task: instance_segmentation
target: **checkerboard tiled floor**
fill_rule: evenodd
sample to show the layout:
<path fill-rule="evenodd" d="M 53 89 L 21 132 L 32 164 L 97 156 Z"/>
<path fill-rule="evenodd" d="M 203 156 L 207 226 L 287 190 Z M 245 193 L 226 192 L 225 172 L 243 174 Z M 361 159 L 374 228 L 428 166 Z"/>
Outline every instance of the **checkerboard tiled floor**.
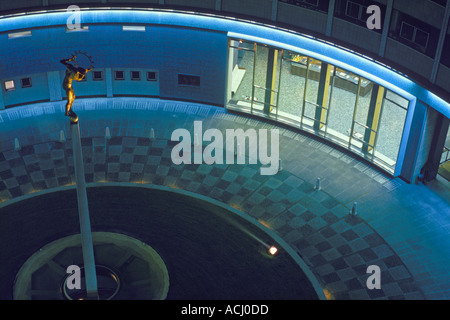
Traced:
<path fill-rule="evenodd" d="M 275 128 L 273 125 L 227 112 L 222 108 L 186 103 L 148 99 L 88 99 L 76 101 L 75 107 L 79 113 L 86 183 L 123 182 L 147 183 L 185 189 L 223 202 L 248 214 L 274 230 L 295 249 L 311 269 L 325 290 L 333 299 L 419 299 L 450 298 L 450 277 L 446 269 L 438 267 L 449 259 L 450 242 L 445 236 L 450 229 L 449 202 L 429 188 L 406 184 L 396 179 L 389 178 L 351 155 L 342 152 L 298 132 L 280 128 L 280 155 L 283 169 L 273 176 L 261 176 L 259 164 L 234 165 L 230 164 L 211 165 L 201 164 L 174 165 L 171 160 L 171 150 L 176 143 L 170 140 L 174 128 L 185 128 L 193 132 L 193 120 L 203 120 L 203 129 L 216 128 L 223 131 L 228 128 Z M 28 106 L 41 109 L 40 116 L 24 119 L 20 117 L 21 109 L 0 111 L 0 197 L 1 205 L 8 205 L 8 200 L 42 190 L 75 184 L 71 136 L 67 121 L 62 115 L 62 104 L 58 103 Z M 368 265 L 378 265 L 381 270 L 382 290 L 368 290 L 366 286 Z M 358 201 L 358 216 L 348 215 L 354 201 Z M 313 189 L 317 177 L 321 177 L 321 191 Z M 21 150 L 14 150 L 15 137 L 21 142 Z M 448 195 L 449 187 L 440 185 L 441 191 Z M 105 137 L 105 128 L 110 128 L 111 139 Z M 428 220 L 426 230 L 421 229 L 424 218 Z M 105 113 L 105 104 L 116 107 Z M 150 137 L 151 128 L 156 134 L 155 140 Z M 61 141 L 61 129 L 64 133 L 65 141 Z M 432 241 L 441 234 L 440 242 Z M 435 250 L 426 251 L 430 245 Z"/>

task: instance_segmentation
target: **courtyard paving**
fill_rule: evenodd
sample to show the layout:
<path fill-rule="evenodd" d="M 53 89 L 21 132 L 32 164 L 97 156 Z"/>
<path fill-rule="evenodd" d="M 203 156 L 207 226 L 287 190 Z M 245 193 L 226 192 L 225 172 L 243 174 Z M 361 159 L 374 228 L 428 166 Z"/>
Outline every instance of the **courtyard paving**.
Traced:
<path fill-rule="evenodd" d="M 447 181 L 439 179 L 426 186 L 409 184 L 397 178 L 392 178 L 353 155 L 345 152 L 294 129 L 282 128 L 255 118 L 229 113 L 223 108 L 185 102 L 140 98 L 98 98 L 75 100 L 74 109 L 79 114 L 86 182 L 90 184 L 121 182 L 159 185 L 186 190 L 223 202 L 253 217 L 274 231 L 288 243 L 306 263 L 317 278 L 327 297 L 333 299 L 450 299 L 450 236 L 450 187 Z M 74 185 L 75 181 L 69 122 L 64 115 L 64 101 L 18 107 L 0 111 L 0 208 L 34 193 Z M 171 159 L 171 150 L 177 142 L 171 141 L 171 133 L 178 128 L 186 128 L 192 132 L 195 120 L 203 120 L 203 129 L 216 128 L 222 131 L 235 128 L 280 129 L 280 156 L 282 168 L 276 175 L 264 176 L 260 174 L 260 164 L 194 164 L 174 165 Z M 368 265 L 378 265 L 381 270 L 381 290 L 369 290 L 366 285 Z M 357 216 L 350 215 L 353 203 L 357 201 Z M 317 177 L 321 179 L 321 191 L 314 188 Z M 20 150 L 15 150 L 15 138 L 20 145 Z M 111 136 L 108 140 L 105 136 L 107 126 Z M 156 136 L 151 139 L 152 128 Z"/>

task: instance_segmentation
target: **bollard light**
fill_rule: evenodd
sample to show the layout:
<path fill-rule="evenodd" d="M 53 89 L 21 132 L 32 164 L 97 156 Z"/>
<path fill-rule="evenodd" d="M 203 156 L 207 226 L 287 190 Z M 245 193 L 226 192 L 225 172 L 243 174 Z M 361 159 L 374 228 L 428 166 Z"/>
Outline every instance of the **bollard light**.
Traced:
<path fill-rule="evenodd" d="M 63 130 L 61 130 L 60 133 L 60 142 L 63 143 L 66 141 L 65 134 Z"/>
<path fill-rule="evenodd" d="M 318 190 L 319 192 L 321 189 L 321 179 L 319 178 L 317 178 L 315 188 L 314 186 L 314 190 Z"/>
<path fill-rule="evenodd" d="M 105 134 L 106 139 L 108 139 L 108 141 L 111 137 L 110 128 L 108 127 L 106 127 Z"/>
<path fill-rule="evenodd" d="M 155 140 L 155 133 L 154 128 L 151 128 L 150 133 L 150 140 L 153 140 L 151 141 Z"/>
<path fill-rule="evenodd" d="M 15 138 L 15 143 L 14 141 L 15 147 L 15 151 L 17 151 L 21 150 L 21 148 L 18 138 Z"/>
<path fill-rule="evenodd" d="M 352 216 L 356 216 L 357 214 L 357 202 L 354 202 L 352 209 L 350 212 L 350 213 Z"/>

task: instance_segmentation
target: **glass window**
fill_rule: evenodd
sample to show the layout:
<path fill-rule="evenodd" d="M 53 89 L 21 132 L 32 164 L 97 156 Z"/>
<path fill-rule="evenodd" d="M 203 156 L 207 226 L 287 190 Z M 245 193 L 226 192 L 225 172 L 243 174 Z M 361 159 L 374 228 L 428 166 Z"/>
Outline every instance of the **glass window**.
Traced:
<path fill-rule="evenodd" d="M 369 110 L 371 102 L 373 98 L 373 83 L 365 78 L 360 77 L 359 90 L 359 94 L 357 98 L 357 102 L 356 107 L 354 111 L 354 120 L 352 125 L 351 136 L 351 147 L 356 148 L 356 150 L 361 151 L 367 146 L 367 150 L 366 154 L 370 154 L 373 150 L 374 144 L 369 142 L 368 135 L 372 133 L 371 129 L 368 128 L 367 124 L 369 116 Z"/>
<path fill-rule="evenodd" d="M 28 78 L 22 78 L 21 81 L 21 87 L 24 88 L 31 87 L 32 85 L 31 78 L 27 77 Z"/>
<path fill-rule="evenodd" d="M 101 71 L 93 71 L 93 79 L 94 81 L 98 81 L 103 80 L 103 72 Z"/>
<path fill-rule="evenodd" d="M 302 7 L 313 10 L 324 12 L 328 12 L 329 2 L 329 0 L 278 0 L 281 2 L 287 3 L 293 5 Z"/>
<path fill-rule="evenodd" d="M 265 102 L 267 72 L 268 60 L 268 47 L 263 45 L 257 45 L 256 50 L 255 61 L 254 84 L 254 96 L 253 111 L 259 112 L 263 112 Z"/>
<path fill-rule="evenodd" d="M 300 122 L 303 106 L 307 68 L 307 63 L 308 57 L 291 51 L 284 51 L 283 54 L 281 64 L 281 71 L 279 91 L 278 110 L 278 117 L 283 120 L 290 120 L 297 124 Z"/>
<path fill-rule="evenodd" d="M 5 81 L 4 83 L 5 89 L 6 91 L 10 91 L 15 90 L 15 84 L 14 80 L 8 80 L 10 81 Z"/>
<path fill-rule="evenodd" d="M 157 73 L 155 72 L 147 72 L 147 81 L 157 81 Z"/>
<path fill-rule="evenodd" d="M 409 101 L 391 91 L 387 91 L 386 94 L 383 105 L 376 147 L 376 157 L 386 163 L 391 167 L 394 168 L 398 155 L 408 108 Z"/>
<path fill-rule="evenodd" d="M 372 13 L 367 13 L 367 8 L 372 5 L 374 5 L 374 2 L 370 0 L 336 0 L 335 9 L 335 17 L 342 19 L 360 26 L 366 28 L 367 28 L 367 21 L 371 14 Z M 376 5 L 380 8 L 381 13 L 381 17 L 385 16 L 386 9 L 386 5 L 376 1 Z M 375 32 L 380 33 L 383 31 L 380 29 L 371 29 Z"/>
<path fill-rule="evenodd" d="M 124 71 L 116 71 L 115 70 L 114 75 L 115 80 L 123 80 L 125 79 L 125 75 Z"/>
<path fill-rule="evenodd" d="M 307 80 L 306 81 L 304 97 L 304 103 L 302 117 L 302 123 L 311 127 L 314 127 L 316 110 L 318 107 L 317 100 L 318 96 L 319 82 L 321 67 L 321 61 L 312 58 L 308 58 Z"/>
<path fill-rule="evenodd" d="M 400 32 L 400 36 L 405 39 L 411 41 L 415 40 L 414 39 L 414 27 L 408 23 L 402 22 L 402 24 Z"/>
<path fill-rule="evenodd" d="M 326 138 L 345 147 L 382 167 L 389 172 L 394 173 L 403 134 L 404 126 L 408 110 L 409 100 L 365 78 L 341 68 L 299 53 L 245 41 L 230 39 L 229 46 L 227 101 L 227 107 L 251 113 L 255 113 L 265 117 L 269 116 Z M 268 111 L 268 106 L 274 109 Z"/>
<path fill-rule="evenodd" d="M 139 80 L 141 79 L 140 72 L 141 71 L 131 71 L 131 80 Z"/>
<path fill-rule="evenodd" d="M 332 84 L 333 88 L 330 103 L 328 122 L 327 134 L 330 135 L 339 142 L 344 143 L 348 145 L 352 124 L 354 110 L 357 99 L 357 95 L 359 82 L 359 76 L 340 68 L 336 68 L 333 77 Z"/>
<path fill-rule="evenodd" d="M 440 164 L 442 164 L 450 160 L 450 128 L 449 128 L 447 133 L 446 140 L 444 144 L 444 146 L 440 162 Z"/>

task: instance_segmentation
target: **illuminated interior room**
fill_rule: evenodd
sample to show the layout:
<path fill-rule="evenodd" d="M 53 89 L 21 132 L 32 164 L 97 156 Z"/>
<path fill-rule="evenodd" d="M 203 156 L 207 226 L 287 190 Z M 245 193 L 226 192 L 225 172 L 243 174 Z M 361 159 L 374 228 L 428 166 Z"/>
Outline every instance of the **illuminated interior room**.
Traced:
<path fill-rule="evenodd" d="M 20 0 L 0 2 L 0 259 L 0 300 L 74 300 L 78 299 L 163 300 L 450 300 L 450 237 L 450 22 L 450 0 L 441 0 L 309 0 Z M 257 144 L 249 136 L 230 147 L 226 142 L 213 155 L 221 162 L 207 163 L 206 150 L 214 143 L 207 136 L 208 129 L 224 134 L 230 130 L 259 133 Z M 193 162 L 174 163 L 173 152 L 178 145 L 173 136 L 177 129 L 189 132 Z M 273 158 L 277 150 L 276 174 L 264 175 L 263 151 Z M 86 71 L 67 88 L 68 62 Z M 279 133 L 276 147 L 261 143 L 262 130 Z M 81 288 L 71 289 L 69 280 L 80 271 Z M 195 131 L 201 121 L 203 132 Z M 69 103 L 74 113 L 66 114 Z M 260 151 L 256 160 L 251 151 Z"/>

